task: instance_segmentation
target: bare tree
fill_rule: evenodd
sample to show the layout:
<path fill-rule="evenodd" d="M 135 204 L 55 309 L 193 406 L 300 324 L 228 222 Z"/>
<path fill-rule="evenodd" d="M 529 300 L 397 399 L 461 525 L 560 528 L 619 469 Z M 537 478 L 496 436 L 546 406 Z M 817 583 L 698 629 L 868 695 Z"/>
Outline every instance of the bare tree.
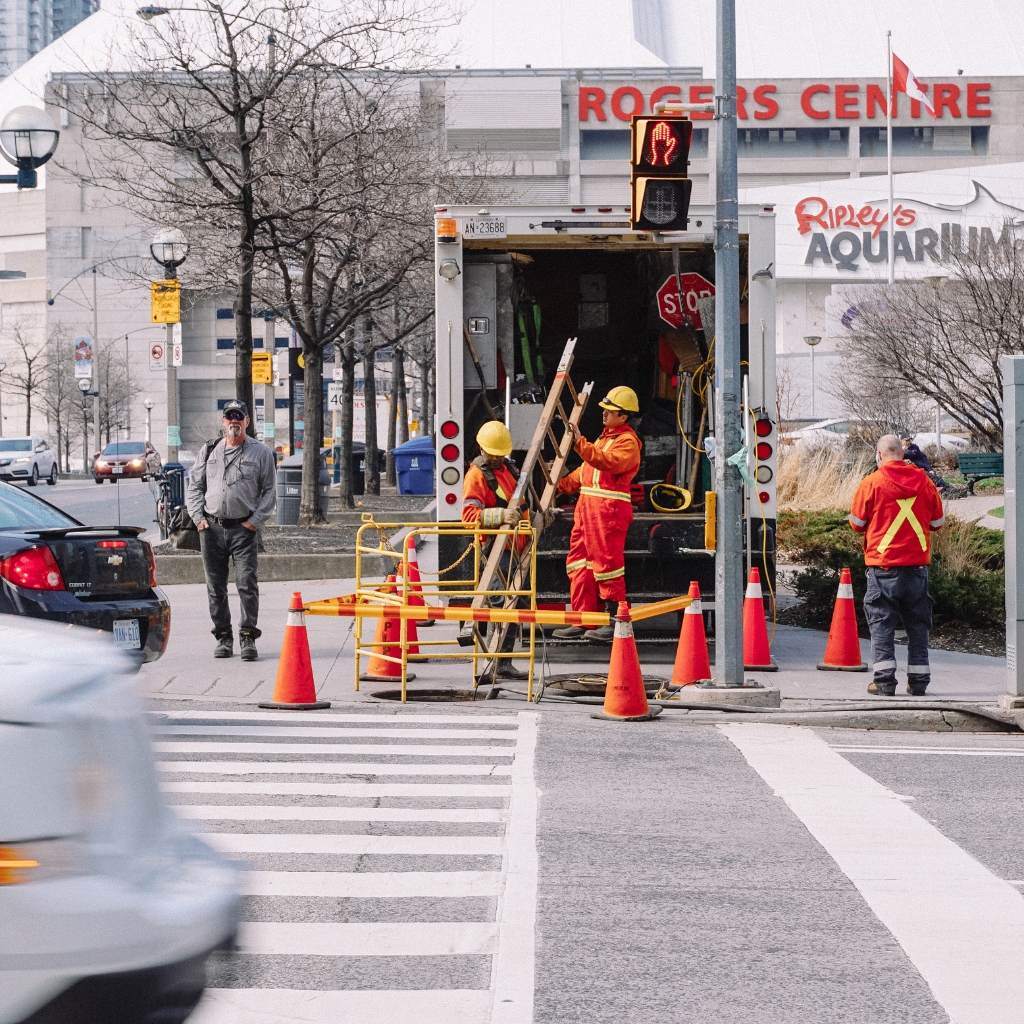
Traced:
<path fill-rule="evenodd" d="M 235 329 L 235 392 L 253 409 L 251 373 L 253 297 L 259 235 L 278 211 L 267 205 L 267 179 L 279 173 L 281 149 L 296 142 L 289 131 L 274 135 L 280 106 L 309 98 L 295 83 L 333 71 L 361 71 L 386 66 L 421 66 L 431 55 L 435 30 L 447 21 L 445 9 L 416 0 L 368 0 L 324 7 L 311 0 L 279 0 L 271 6 L 245 0 L 227 4 L 200 0 L 141 25 L 108 65 L 138 68 L 122 75 L 105 71 L 65 77 L 56 100 L 80 120 L 89 148 L 62 164 L 83 182 L 105 188 L 111 201 L 129 206 L 144 223 L 180 226 L 191 239 L 194 255 L 181 270 L 187 286 L 232 291 Z M 298 160 L 285 160 L 300 189 L 308 182 Z M 318 126 L 330 113 L 318 107 L 306 111 Z M 315 413 L 307 433 L 318 437 L 319 415 Z"/>
<path fill-rule="evenodd" d="M 1001 355 L 1024 353 L 1024 239 L 1016 237 L 1014 224 L 1006 223 L 997 242 L 993 229 L 971 230 L 972 241 L 966 249 L 943 246 L 943 268 L 949 276 L 916 283 L 871 287 L 857 302 L 849 339 L 841 346 L 846 356 L 841 393 L 849 408 L 866 411 L 866 416 L 887 422 L 890 429 L 908 425 L 917 405 L 925 401 L 932 410 L 938 402 L 984 449 L 998 450 L 1003 443 Z"/>
<path fill-rule="evenodd" d="M 61 472 L 70 472 L 71 444 L 81 436 L 81 412 L 84 399 L 76 383 L 74 372 L 73 346 L 70 328 L 58 322 L 49 331 L 47 343 L 45 384 L 42 391 L 42 397 L 54 436 Z"/>
<path fill-rule="evenodd" d="M 32 432 L 32 420 L 34 401 L 42 395 L 46 381 L 47 349 L 45 337 L 37 337 L 36 324 L 26 320 L 15 320 L 4 332 L 18 354 L 16 361 L 9 365 L 3 377 L 5 394 L 16 397 L 24 403 L 25 421 L 25 434 L 29 436 Z"/>

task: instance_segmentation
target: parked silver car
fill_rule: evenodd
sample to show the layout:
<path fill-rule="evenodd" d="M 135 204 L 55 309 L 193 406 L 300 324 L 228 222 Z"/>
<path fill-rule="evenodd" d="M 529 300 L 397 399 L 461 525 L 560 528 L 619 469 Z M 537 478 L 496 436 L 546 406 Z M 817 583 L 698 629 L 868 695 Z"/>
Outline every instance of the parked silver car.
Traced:
<path fill-rule="evenodd" d="M 30 486 L 36 486 L 41 479 L 45 479 L 48 485 L 56 485 L 58 477 L 57 455 L 49 446 L 45 438 L 37 436 L 27 436 L 11 438 L 0 438 L 0 479 L 13 482 L 24 481 Z"/>
<path fill-rule="evenodd" d="M 140 697 L 135 692 L 136 663 L 90 629 L 0 615 L 0 817 L 0 1022 L 74 1022 L 78 1024 L 181 1024 L 199 1000 L 205 985 L 205 964 L 212 951 L 230 944 L 237 927 L 236 869 L 182 826 L 162 798 Z"/>

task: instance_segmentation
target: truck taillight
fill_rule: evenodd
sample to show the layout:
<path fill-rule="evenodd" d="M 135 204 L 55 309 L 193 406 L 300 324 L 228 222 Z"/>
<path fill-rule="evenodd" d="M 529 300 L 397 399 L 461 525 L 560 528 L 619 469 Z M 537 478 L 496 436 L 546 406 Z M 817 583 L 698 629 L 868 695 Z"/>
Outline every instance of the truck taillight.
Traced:
<path fill-rule="evenodd" d="M 457 500 L 458 500 L 457 496 L 454 492 L 450 492 L 445 496 L 445 500 L 447 504 L 452 505 L 456 504 Z"/>
<path fill-rule="evenodd" d="M 459 433 L 459 426 L 457 422 L 453 420 L 447 420 L 441 426 L 440 431 L 443 437 L 447 439 L 455 438 Z"/>
<path fill-rule="evenodd" d="M 769 503 L 771 499 L 769 492 L 765 491 L 759 493 L 759 500 L 762 505 Z"/>
<path fill-rule="evenodd" d="M 0 577 L 16 586 L 28 589 L 43 591 L 64 591 L 66 587 L 58 565 L 50 548 L 44 546 L 31 549 L 9 557 L 0 562 Z"/>
<path fill-rule="evenodd" d="M 457 445 L 453 444 L 447 444 L 442 447 L 441 452 L 441 456 L 445 461 L 452 462 L 456 461 L 460 455 L 460 451 Z"/>
<path fill-rule="evenodd" d="M 764 461 L 772 457 L 773 451 L 772 446 L 766 442 L 759 442 L 756 447 L 756 455 L 759 461 Z"/>
<path fill-rule="evenodd" d="M 766 437 L 770 435 L 772 431 L 772 424 L 770 420 L 766 419 L 761 419 L 756 422 L 756 432 L 758 437 Z"/>

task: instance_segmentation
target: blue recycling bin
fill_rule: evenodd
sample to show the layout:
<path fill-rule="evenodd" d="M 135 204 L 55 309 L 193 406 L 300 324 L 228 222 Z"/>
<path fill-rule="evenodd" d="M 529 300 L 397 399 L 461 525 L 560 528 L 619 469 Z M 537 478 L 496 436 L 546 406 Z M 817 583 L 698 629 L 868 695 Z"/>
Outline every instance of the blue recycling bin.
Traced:
<path fill-rule="evenodd" d="M 395 463 L 398 491 L 399 495 L 428 495 L 434 493 L 434 479 L 435 453 L 430 436 L 413 439 L 391 450 Z"/>

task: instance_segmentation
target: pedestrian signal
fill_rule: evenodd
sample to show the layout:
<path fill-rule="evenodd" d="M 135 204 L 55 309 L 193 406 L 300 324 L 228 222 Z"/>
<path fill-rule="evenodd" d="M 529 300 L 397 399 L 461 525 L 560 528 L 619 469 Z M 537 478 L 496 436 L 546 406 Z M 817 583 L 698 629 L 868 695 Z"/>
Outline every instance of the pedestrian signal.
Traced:
<path fill-rule="evenodd" d="M 632 193 L 631 228 L 635 230 L 668 231 L 686 231 L 692 183 L 687 175 L 688 159 L 693 125 L 687 117 L 665 117 L 633 116 L 631 124 L 631 189 Z"/>

